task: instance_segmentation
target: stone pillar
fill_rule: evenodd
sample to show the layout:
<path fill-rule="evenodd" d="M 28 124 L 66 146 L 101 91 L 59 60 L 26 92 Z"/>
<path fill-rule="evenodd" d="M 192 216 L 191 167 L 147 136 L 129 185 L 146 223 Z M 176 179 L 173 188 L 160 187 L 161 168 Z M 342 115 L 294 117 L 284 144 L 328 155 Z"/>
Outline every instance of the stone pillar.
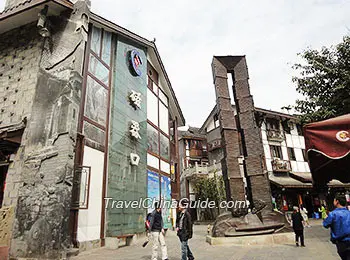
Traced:
<path fill-rule="evenodd" d="M 241 139 L 241 143 L 244 157 L 248 190 L 252 193 L 247 195 L 252 195 L 251 202 L 260 200 L 267 204 L 266 210 L 272 210 L 270 185 L 265 171 L 263 167 L 263 149 L 260 130 L 255 121 L 255 112 L 253 98 L 250 92 L 248 80 L 248 73 L 245 56 L 224 56 L 222 57 L 214 56 L 212 64 L 214 83 L 216 92 L 217 104 L 224 150 L 224 158 L 222 161 L 222 167 L 226 185 L 227 196 L 227 198 L 240 199 L 244 199 L 245 193 L 243 179 L 240 173 L 238 159 L 240 155 L 239 148 L 239 136 Z M 227 83 L 227 73 L 231 73 L 233 78 L 233 92 L 237 113 L 237 122 L 236 122 L 232 106 Z"/>
<path fill-rule="evenodd" d="M 246 172 L 253 201 L 260 200 L 266 202 L 266 210 L 272 210 L 270 186 L 267 175 L 264 171 L 263 161 L 264 159 L 263 154 L 264 154 L 260 129 L 255 118 L 255 111 L 253 97 L 250 93 L 250 89 L 248 81 L 249 76 L 245 57 L 242 57 L 236 65 L 232 74 L 234 85 L 233 87 L 237 112 L 242 136 L 243 144 L 245 148 L 245 158 Z"/>
<path fill-rule="evenodd" d="M 222 169 L 225 185 L 227 200 L 245 200 L 245 189 L 243 179 L 240 172 L 238 157 L 240 157 L 238 131 L 235 121 L 234 112 L 231 103 L 231 101 L 227 81 L 227 70 L 223 64 L 219 60 L 214 57 L 212 64 L 213 75 L 216 95 L 216 99 L 222 140 L 223 144 L 224 157 L 222 160 Z"/>

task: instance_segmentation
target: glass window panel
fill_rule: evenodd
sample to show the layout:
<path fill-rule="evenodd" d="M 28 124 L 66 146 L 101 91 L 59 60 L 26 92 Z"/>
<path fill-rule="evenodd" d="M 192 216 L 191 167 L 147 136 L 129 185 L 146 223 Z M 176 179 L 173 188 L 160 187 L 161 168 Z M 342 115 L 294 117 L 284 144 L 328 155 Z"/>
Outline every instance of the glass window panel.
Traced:
<path fill-rule="evenodd" d="M 89 72 L 91 73 L 103 83 L 107 86 L 108 86 L 109 78 L 109 71 L 96 57 L 91 54 L 90 55 L 89 68 Z"/>
<path fill-rule="evenodd" d="M 159 132 L 154 127 L 149 124 L 147 125 L 147 129 L 148 147 L 148 151 L 150 151 L 154 153 L 159 155 Z"/>
<path fill-rule="evenodd" d="M 107 111 L 107 97 L 108 93 L 106 89 L 89 76 L 88 75 L 87 81 L 85 109 L 85 116 L 94 121 L 104 126 L 106 125 Z"/>
<path fill-rule="evenodd" d="M 159 126 L 161 130 L 167 134 L 169 134 L 169 118 L 168 109 L 164 104 L 160 102 L 159 105 L 159 116 L 160 122 Z"/>
<path fill-rule="evenodd" d="M 170 151 L 169 140 L 165 135 L 161 134 L 160 135 L 160 156 L 165 159 L 169 160 L 170 158 Z"/>
<path fill-rule="evenodd" d="M 84 124 L 83 133 L 85 136 L 87 138 L 99 144 L 104 145 L 105 141 L 105 132 L 101 129 L 100 129 L 93 125 L 85 121 Z"/>
<path fill-rule="evenodd" d="M 170 174 L 170 164 L 162 160 L 161 161 L 161 167 L 160 167 L 163 172 Z"/>
<path fill-rule="evenodd" d="M 158 97 L 158 87 L 154 82 L 153 85 L 153 91 Z"/>
<path fill-rule="evenodd" d="M 104 32 L 102 48 L 102 59 L 106 64 L 110 65 L 111 54 L 111 50 L 112 34 L 109 32 Z"/>
<path fill-rule="evenodd" d="M 91 50 L 95 52 L 99 57 L 100 53 L 101 35 L 101 29 L 96 27 L 93 27 L 92 29 L 91 46 Z"/>
<path fill-rule="evenodd" d="M 147 165 L 156 169 L 159 169 L 159 159 L 156 157 L 148 153 L 147 156 Z"/>
<path fill-rule="evenodd" d="M 166 106 L 168 106 L 168 98 L 163 91 L 159 89 L 159 97 Z"/>
<path fill-rule="evenodd" d="M 151 90 L 147 89 L 147 117 L 151 122 L 157 126 L 158 126 L 158 98 L 153 94 Z"/>

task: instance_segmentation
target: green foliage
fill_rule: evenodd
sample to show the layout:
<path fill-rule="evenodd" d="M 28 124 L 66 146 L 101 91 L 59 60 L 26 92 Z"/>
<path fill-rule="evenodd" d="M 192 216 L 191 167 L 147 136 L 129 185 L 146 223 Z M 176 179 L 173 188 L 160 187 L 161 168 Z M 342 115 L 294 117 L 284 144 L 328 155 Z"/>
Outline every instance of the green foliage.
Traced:
<path fill-rule="evenodd" d="M 213 178 L 206 178 L 200 179 L 195 183 L 194 188 L 194 189 L 196 193 L 196 198 L 203 201 L 204 200 L 209 199 L 209 201 L 215 201 L 217 204 L 221 201 L 225 199 L 225 191 L 223 178 L 222 176 L 218 176 L 215 173 Z"/>
<path fill-rule="evenodd" d="M 350 36 L 343 37 L 343 42 L 329 48 L 323 47 L 320 51 L 308 49 L 299 55 L 307 62 L 304 64 L 295 64 L 292 68 L 300 72 L 300 76 L 292 78 L 295 83 L 297 91 L 303 95 L 305 99 L 296 101 L 295 110 L 302 114 L 300 119 L 304 123 L 323 120 L 345 114 L 350 113 Z"/>

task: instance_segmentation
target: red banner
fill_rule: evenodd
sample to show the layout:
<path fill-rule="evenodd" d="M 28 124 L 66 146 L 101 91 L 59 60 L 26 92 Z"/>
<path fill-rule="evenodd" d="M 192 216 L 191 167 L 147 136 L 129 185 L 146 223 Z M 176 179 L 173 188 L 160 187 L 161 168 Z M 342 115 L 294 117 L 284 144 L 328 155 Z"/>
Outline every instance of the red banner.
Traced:
<path fill-rule="evenodd" d="M 346 114 L 348 115 L 341 116 L 327 120 L 314 123 L 308 124 L 304 127 L 305 142 L 306 146 L 306 151 L 313 150 L 323 154 L 329 158 L 334 159 L 339 159 L 344 157 L 350 153 L 350 114 Z"/>

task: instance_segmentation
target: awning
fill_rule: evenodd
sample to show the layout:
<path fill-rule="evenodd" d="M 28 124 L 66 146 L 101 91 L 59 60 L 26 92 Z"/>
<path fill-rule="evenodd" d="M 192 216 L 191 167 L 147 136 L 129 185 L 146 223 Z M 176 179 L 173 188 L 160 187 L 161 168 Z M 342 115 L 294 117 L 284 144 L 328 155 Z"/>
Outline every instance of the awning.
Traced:
<path fill-rule="evenodd" d="M 327 120 L 309 124 L 304 127 L 305 143 L 308 156 L 309 164 L 315 186 L 321 187 L 333 179 L 338 180 L 344 183 L 350 183 L 350 114 Z"/>
<path fill-rule="evenodd" d="M 269 173 L 269 178 L 270 182 L 282 188 L 291 188 L 308 189 L 312 189 L 313 187 L 311 183 L 304 183 L 291 177 L 287 175 L 283 176 L 277 176 L 272 173 Z"/>

